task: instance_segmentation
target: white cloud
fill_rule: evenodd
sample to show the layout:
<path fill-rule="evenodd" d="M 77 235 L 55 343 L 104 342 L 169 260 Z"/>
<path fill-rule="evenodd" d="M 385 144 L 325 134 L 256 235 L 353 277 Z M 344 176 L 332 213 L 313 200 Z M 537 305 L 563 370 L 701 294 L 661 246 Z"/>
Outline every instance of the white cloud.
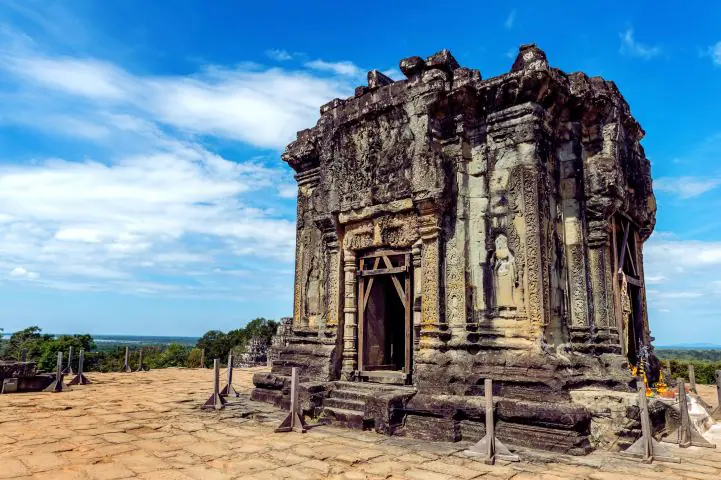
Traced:
<path fill-rule="evenodd" d="M 515 21 L 516 15 L 516 9 L 513 9 L 509 14 L 504 23 L 505 28 L 510 30 L 513 26 Z"/>
<path fill-rule="evenodd" d="M 0 54 L 0 69 L 5 68 L 16 80 L 36 87 L 36 97 L 44 90 L 78 97 L 91 102 L 97 115 L 97 107 L 128 110 L 144 115 L 149 115 L 161 123 L 194 133 L 217 136 L 240 141 L 259 147 L 282 148 L 295 137 L 296 132 L 312 125 L 317 118 L 319 106 L 336 97 L 351 96 L 353 86 L 338 77 L 317 77 L 302 71 L 290 71 L 277 68 L 262 69 L 255 65 L 242 65 L 234 69 L 219 67 L 208 67 L 195 75 L 186 77 L 168 76 L 136 76 L 115 65 L 93 59 L 57 58 L 51 59 L 37 54 Z M 90 137 L 103 137 L 108 132 L 84 120 L 71 118 L 60 108 L 61 112 L 51 114 L 63 120 L 63 130 L 77 130 L 79 135 Z M 362 71 L 350 62 L 328 63 L 320 61 L 312 62 L 316 69 L 330 71 L 340 77 L 357 74 Z M 35 118 L 50 130 L 52 123 L 43 115 L 29 118 L 20 111 L 20 120 L 0 113 L 0 121 L 28 124 Z M 84 105 L 73 105 L 78 109 Z"/>
<path fill-rule="evenodd" d="M 668 280 L 665 276 L 661 275 L 648 275 L 648 273 L 645 277 L 645 283 L 648 285 L 653 285 L 665 283 L 666 280 Z"/>
<path fill-rule="evenodd" d="M 696 197 L 721 185 L 721 179 L 717 178 L 685 177 L 663 177 L 654 180 L 653 184 L 654 190 L 663 191 L 676 195 L 682 199 L 686 199 Z"/>
<path fill-rule="evenodd" d="M 30 163 L 0 152 L 0 281 L 25 282 L 33 286 L 70 291 L 108 291 L 132 294 L 236 299 L 257 297 L 259 291 L 283 299 L 292 291 L 295 232 L 294 213 L 281 198 L 295 198 L 296 188 L 277 151 L 259 158 L 232 158 L 214 153 L 206 145 L 229 140 L 253 147 L 282 149 L 300 130 L 313 125 L 319 116 L 319 106 L 336 97 L 349 96 L 362 70 L 350 62 L 329 63 L 318 60 L 300 70 L 241 64 L 234 67 L 208 66 L 191 75 L 138 74 L 113 63 L 85 56 L 51 56 L 32 41 L 6 43 L 0 37 L 0 128 L 11 125 L 45 134 L 69 138 L 82 149 L 55 149 L 54 142 L 44 142 Z"/>
<path fill-rule="evenodd" d="M 397 68 L 392 68 L 382 71 L 383 74 L 396 81 L 405 79 L 405 77 L 403 73 Z"/>
<path fill-rule="evenodd" d="M 709 47 L 708 48 L 707 55 L 711 57 L 713 64 L 717 66 L 721 66 L 721 40 L 715 44 Z"/>
<path fill-rule="evenodd" d="M 122 100 L 128 98 L 135 87 L 134 79 L 121 70 L 108 63 L 89 59 L 60 58 L 54 59 L 35 57 L 26 58 L 14 56 L 5 56 L 6 63 L 5 67 L 12 73 L 26 80 L 70 93 L 95 99 L 112 100 Z"/>
<path fill-rule="evenodd" d="M 37 273 L 28 271 L 22 267 L 16 267 L 8 274 L 12 277 L 18 277 L 31 279 L 35 279 L 39 276 Z"/>
<path fill-rule="evenodd" d="M 635 40 L 633 30 L 630 26 L 627 30 L 619 35 L 621 42 L 620 52 L 624 54 L 648 60 L 658 56 L 662 53 L 662 49 L 658 46 L 648 45 Z"/>
<path fill-rule="evenodd" d="M 292 184 L 287 184 L 278 186 L 278 195 L 282 198 L 291 199 L 295 199 L 297 196 L 297 186 Z"/>
<path fill-rule="evenodd" d="M 293 58 L 294 56 L 285 50 L 281 49 L 273 49 L 266 51 L 266 55 L 272 59 L 276 61 L 282 62 L 283 61 L 287 61 Z"/>
<path fill-rule="evenodd" d="M 349 76 L 353 77 L 362 76 L 365 72 L 359 67 L 352 62 L 348 61 L 332 62 L 328 62 L 320 59 L 312 61 L 304 63 L 304 65 L 309 68 L 316 70 L 330 72 L 339 75 Z"/>

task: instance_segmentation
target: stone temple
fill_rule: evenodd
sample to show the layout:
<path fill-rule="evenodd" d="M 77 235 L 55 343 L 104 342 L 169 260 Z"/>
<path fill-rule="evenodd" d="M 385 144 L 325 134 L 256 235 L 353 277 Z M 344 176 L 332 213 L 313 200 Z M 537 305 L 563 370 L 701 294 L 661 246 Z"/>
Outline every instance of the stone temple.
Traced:
<path fill-rule="evenodd" d="M 654 229 L 656 208 L 649 163 L 639 142 L 644 134 L 614 82 L 550 67 L 544 52 L 534 45 L 523 45 L 509 73 L 484 80 L 479 71 L 460 66 L 447 49 L 426 58 L 409 57 L 399 63 L 406 80 L 394 81 L 374 69 L 368 75 L 368 85 L 358 87 L 353 98 L 335 99 L 322 107 L 316 127 L 299 132 L 282 157 L 297 172 L 298 194 L 294 307 L 292 329 L 270 373 L 255 374 L 253 398 L 288 405 L 290 367 L 299 367 L 304 412 L 353 427 L 436 440 L 479 440 L 485 432 L 483 380 L 493 379 L 498 438 L 510 444 L 576 454 L 623 443 L 633 437 L 631 417 L 637 395 L 629 367 L 638 363 L 639 350 L 650 348 L 643 266 L 643 243 Z"/>

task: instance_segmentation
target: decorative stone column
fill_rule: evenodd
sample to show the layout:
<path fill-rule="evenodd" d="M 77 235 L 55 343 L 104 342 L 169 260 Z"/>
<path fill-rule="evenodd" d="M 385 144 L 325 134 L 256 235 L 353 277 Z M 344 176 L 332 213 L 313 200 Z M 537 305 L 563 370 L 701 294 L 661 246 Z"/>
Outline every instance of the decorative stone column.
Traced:
<path fill-rule="evenodd" d="M 325 215 L 315 219 L 316 226 L 321 230 L 326 260 L 325 264 L 326 268 L 325 283 L 325 313 L 322 317 L 319 323 L 319 331 L 323 331 L 327 327 L 333 328 L 337 327 L 338 323 L 340 296 L 340 280 L 341 282 L 339 240 L 338 236 L 337 221 L 330 215 Z"/>
<path fill-rule="evenodd" d="M 441 268 L 440 257 L 441 253 L 440 236 L 440 214 L 436 200 L 425 200 L 418 205 L 420 216 L 420 233 L 422 244 L 422 294 L 420 340 L 419 348 L 433 348 L 442 345 L 440 338 L 441 316 L 441 299 L 440 284 Z"/>
<path fill-rule="evenodd" d="M 344 292 L 344 319 L 343 342 L 342 365 L 341 377 L 346 380 L 352 378 L 357 367 L 357 340 L 358 330 L 357 326 L 356 271 L 356 257 L 354 252 L 350 250 L 344 250 L 343 254 L 344 274 L 345 285 Z"/>
<path fill-rule="evenodd" d="M 423 242 L 419 239 L 412 247 L 413 279 L 413 298 L 412 309 L 413 315 L 414 349 L 417 349 L 419 345 L 421 324 L 422 320 L 422 290 L 423 286 L 422 249 Z"/>
<path fill-rule="evenodd" d="M 616 326 L 613 313 L 612 273 L 611 261 L 609 253 L 609 238 L 607 222 L 600 220 L 589 221 L 588 245 L 589 249 L 589 269 L 591 276 L 591 294 L 593 309 L 593 326 L 597 330 L 608 330 Z"/>

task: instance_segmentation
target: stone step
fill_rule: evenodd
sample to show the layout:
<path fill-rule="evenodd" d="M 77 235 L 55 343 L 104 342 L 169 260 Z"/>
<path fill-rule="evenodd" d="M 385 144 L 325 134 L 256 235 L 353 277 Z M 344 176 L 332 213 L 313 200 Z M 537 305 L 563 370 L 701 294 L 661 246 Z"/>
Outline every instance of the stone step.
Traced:
<path fill-rule="evenodd" d="M 358 382 L 336 381 L 333 382 L 335 389 L 342 390 L 357 390 L 367 392 L 371 394 L 375 392 L 406 391 L 411 392 L 415 392 L 415 387 L 410 386 L 392 385 L 369 382 Z"/>
<path fill-rule="evenodd" d="M 332 419 L 333 423 L 355 429 L 363 429 L 371 426 L 364 423 L 364 415 L 362 411 L 343 409 L 344 408 L 328 407 L 323 407 L 322 416 Z"/>
<path fill-rule="evenodd" d="M 331 397 L 323 400 L 323 407 L 326 407 L 363 412 L 365 405 L 365 400 L 358 400 L 350 398 L 337 398 Z"/>
<path fill-rule="evenodd" d="M 368 390 L 343 388 L 341 389 L 335 389 L 330 392 L 329 397 L 330 398 L 346 399 L 360 401 L 364 402 L 372 396 L 372 392 Z"/>

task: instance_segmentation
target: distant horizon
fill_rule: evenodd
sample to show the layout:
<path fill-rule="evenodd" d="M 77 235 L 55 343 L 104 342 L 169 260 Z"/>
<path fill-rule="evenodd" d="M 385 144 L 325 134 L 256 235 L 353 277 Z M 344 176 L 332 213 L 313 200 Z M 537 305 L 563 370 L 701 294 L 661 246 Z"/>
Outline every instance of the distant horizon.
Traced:
<path fill-rule="evenodd" d="M 44 335 L 60 336 L 67 335 L 79 335 L 88 334 L 92 336 L 94 340 L 115 339 L 133 339 L 137 340 L 150 339 L 177 339 L 196 340 L 202 337 L 202 335 L 176 335 L 128 334 L 112 334 L 81 332 L 70 333 L 66 332 L 59 333 L 40 331 Z M 653 347 L 660 349 L 686 349 L 691 350 L 695 349 L 704 350 L 721 350 L 721 344 L 705 342 L 695 342 L 663 343 L 654 342 Z M 0 332 L 0 338 L 9 338 L 14 332 Z"/>
<path fill-rule="evenodd" d="M 132 337 L 137 338 L 161 338 L 170 339 L 174 338 L 185 339 L 198 339 L 203 335 L 155 335 L 125 334 L 104 334 L 85 332 L 79 332 L 71 333 L 63 332 L 59 333 L 53 332 L 46 332 L 41 330 L 41 335 L 63 336 L 82 335 L 86 334 L 90 335 L 94 338 L 106 337 L 123 338 L 123 337 L 130 338 Z M 22 330 L 18 330 L 14 332 L 0 332 L 0 337 L 9 337 L 13 334 Z"/>

